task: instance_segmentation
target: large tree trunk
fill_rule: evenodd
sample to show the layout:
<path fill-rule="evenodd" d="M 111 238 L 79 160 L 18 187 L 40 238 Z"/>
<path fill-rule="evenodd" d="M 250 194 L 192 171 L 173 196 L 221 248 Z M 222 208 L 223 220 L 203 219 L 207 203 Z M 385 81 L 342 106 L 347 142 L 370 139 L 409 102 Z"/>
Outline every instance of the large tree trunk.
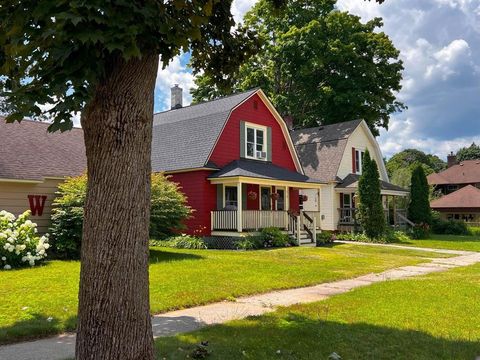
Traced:
<path fill-rule="evenodd" d="M 105 80 L 98 85 L 94 97 L 83 112 L 81 121 L 84 132 L 88 169 L 88 185 L 82 242 L 78 324 L 76 350 L 76 359 L 154 359 L 153 340 L 149 307 L 148 244 L 150 207 L 151 141 L 153 121 L 153 95 L 158 64 L 158 56 L 150 55 L 138 60 L 125 61 L 113 58 Z"/>

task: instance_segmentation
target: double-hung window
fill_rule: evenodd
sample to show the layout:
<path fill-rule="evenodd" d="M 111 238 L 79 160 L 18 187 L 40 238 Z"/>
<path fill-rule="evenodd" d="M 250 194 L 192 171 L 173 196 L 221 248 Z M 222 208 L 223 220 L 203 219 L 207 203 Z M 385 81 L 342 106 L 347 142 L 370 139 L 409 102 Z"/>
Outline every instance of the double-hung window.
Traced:
<path fill-rule="evenodd" d="M 355 150 L 355 169 L 357 174 L 361 174 L 362 173 L 363 159 L 364 155 L 364 151 L 356 149 Z"/>
<path fill-rule="evenodd" d="M 246 157 L 252 159 L 265 160 L 267 159 L 266 148 L 266 129 L 262 127 L 257 127 L 246 125 Z"/>
<path fill-rule="evenodd" d="M 237 187 L 227 186 L 225 188 L 225 207 L 237 207 L 238 205 L 237 191 Z"/>

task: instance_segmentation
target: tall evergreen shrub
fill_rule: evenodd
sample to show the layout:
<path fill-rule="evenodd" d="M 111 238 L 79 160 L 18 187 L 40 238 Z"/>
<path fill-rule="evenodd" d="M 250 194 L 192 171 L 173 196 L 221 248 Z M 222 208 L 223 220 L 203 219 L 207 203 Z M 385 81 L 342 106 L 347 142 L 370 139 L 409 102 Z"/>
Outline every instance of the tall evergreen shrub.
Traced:
<path fill-rule="evenodd" d="M 432 215 L 429 200 L 429 187 L 424 170 L 422 166 L 418 166 L 412 171 L 411 186 L 411 195 L 408 210 L 408 216 L 410 220 L 417 224 L 432 224 Z"/>
<path fill-rule="evenodd" d="M 362 174 L 359 180 L 358 191 L 359 199 L 360 203 L 358 207 L 359 211 L 359 219 L 365 233 L 370 239 L 379 239 L 385 234 L 386 228 L 386 224 L 381 197 L 381 187 L 378 168 L 376 162 L 372 160 L 367 149 L 364 155 L 363 161 Z"/>

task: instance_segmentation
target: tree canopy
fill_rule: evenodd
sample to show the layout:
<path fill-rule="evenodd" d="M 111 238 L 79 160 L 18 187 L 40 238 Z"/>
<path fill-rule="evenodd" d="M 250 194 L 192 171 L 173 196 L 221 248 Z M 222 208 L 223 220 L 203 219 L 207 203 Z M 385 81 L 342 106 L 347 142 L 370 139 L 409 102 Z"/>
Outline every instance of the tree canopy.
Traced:
<path fill-rule="evenodd" d="M 480 146 L 479 146 L 474 143 L 473 143 L 468 147 L 464 147 L 459 150 L 456 154 L 457 158 L 457 161 L 474 160 L 480 159 Z"/>
<path fill-rule="evenodd" d="M 432 173 L 441 171 L 446 168 L 446 163 L 436 155 L 428 154 L 416 149 L 406 149 L 394 155 L 386 162 L 386 166 L 388 174 L 392 183 L 407 188 L 410 186 L 412 171 L 419 165 L 423 166 L 424 171 L 427 175 Z"/>
<path fill-rule="evenodd" d="M 81 112 L 92 97 L 98 84 L 109 77 L 119 62 L 158 53 L 163 66 L 182 51 L 191 51 L 193 56 L 192 66 L 196 70 L 200 69 L 213 78 L 221 78 L 238 66 L 239 61 L 256 49 L 256 41 L 253 33 L 246 29 L 233 29 L 235 24 L 231 11 L 231 1 L 207 0 L 173 1 L 108 1 L 98 0 L 82 1 L 28 0 L 24 1 L 4 0 L 0 6 L 0 94 L 8 105 L 10 121 L 20 120 L 26 117 L 36 117 L 47 111 L 53 122 L 49 130 L 66 130 L 72 127 L 72 113 Z M 51 104 L 50 109 L 45 108 L 45 104 Z"/>
<path fill-rule="evenodd" d="M 261 0 L 244 16 L 243 33 L 253 32 L 258 34 L 262 47 L 260 51 L 246 59 L 238 69 L 229 76 L 220 79 L 207 73 L 198 74 L 195 80 L 197 88 L 192 90 L 194 102 L 203 101 L 260 86 L 284 116 L 293 116 L 295 127 L 307 127 L 346 121 L 361 118 L 365 120 L 374 134 L 378 135 L 379 128 L 388 128 L 390 114 L 403 110 L 405 105 L 396 100 L 395 93 L 400 90 L 403 66 L 397 50 L 387 35 L 378 31 L 383 24 L 379 17 L 363 24 L 358 16 L 339 11 L 335 8 L 336 0 L 316 0 L 286 1 L 285 9 L 279 14 L 268 1 Z"/>

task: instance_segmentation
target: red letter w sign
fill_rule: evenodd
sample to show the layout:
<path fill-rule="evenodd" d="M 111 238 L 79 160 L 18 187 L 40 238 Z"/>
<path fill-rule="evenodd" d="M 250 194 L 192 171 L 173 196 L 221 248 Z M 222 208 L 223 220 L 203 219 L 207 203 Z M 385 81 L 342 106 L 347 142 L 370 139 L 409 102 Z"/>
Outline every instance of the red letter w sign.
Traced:
<path fill-rule="evenodd" d="M 31 211 L 33 216 L 42 216 L 47 196 L 43 195 L 28 195 L 29 202 Z"/>

